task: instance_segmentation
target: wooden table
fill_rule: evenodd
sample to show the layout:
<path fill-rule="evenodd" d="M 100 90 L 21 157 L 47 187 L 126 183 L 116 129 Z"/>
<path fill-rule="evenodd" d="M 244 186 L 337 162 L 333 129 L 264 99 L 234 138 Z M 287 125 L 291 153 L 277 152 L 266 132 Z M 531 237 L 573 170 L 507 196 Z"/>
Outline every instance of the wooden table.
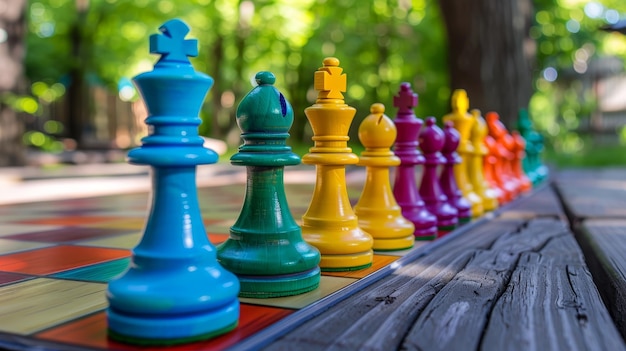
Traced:
<path fill-rule="evenodd" d="M 570 170 L 553 173 L 551 183 L 545 183 L 526 196 L 431 243 L 417 245 L 411 252 L 378 254 L 376 267 L 358 276 L 325 276 L 322 286 L 311 294 L 278 301 L 242 301 L 242 318 L 237 332 L 206 342 L 158 350 L 398 350 L 626 350 L 623 338 L 626 334 L 626 169 Z M 82 350 L 138 350 L 142 348 L 117 344 L 106 338 L 105 299 L 106 282 L 127 267 L 130 251 L 140 239 L 148 195 L 144 191 L 97 198 L 85 198 L 0 206 L 0 316 L 12 318 L 0 318 L 0 347 Z M 223 242 L 240 209 L 245 173 L 228 168 L 211 176 L 212 181 L 221 180 L 225 183 L 200 189 L 201 206 L 211 242 Z M 303 167 L 285 174 L 301 183 L 288 184 L 290 207 L 298 219 L 307 208 L 315 172 Z M 351 199 L 359 197 L 364 172 L 351 169 L 348 173 Z M 53 286 L 63 297 L 50 306 L 47 302 Z M 19 305 L 33 317 L 25 318 Z M 71 311 L 73 320 L 63 319 Z M 40 308 L 28 303 L 37 300 Z"/>
<path fill-rule="evenodd" d="M 598 171 L 563 171 L 553 175 L 552 184 L 545 184 L 531 195 L 503 208 L 492 218 L 478 223 L 443 240 L 421 256 L 352 296 L 329 308 L 267 346 L 266 350 L 594 350 L 624 350 L 626 295 L 626 169 Z"/>

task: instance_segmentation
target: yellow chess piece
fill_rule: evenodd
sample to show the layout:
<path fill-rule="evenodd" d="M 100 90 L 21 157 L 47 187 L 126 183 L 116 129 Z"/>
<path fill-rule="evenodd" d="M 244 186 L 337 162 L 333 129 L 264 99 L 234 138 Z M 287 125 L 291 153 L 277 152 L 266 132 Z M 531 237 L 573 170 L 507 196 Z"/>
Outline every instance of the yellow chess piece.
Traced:
<path fill-rule="evenodd" d="M 302 159 L 304 164 L 312 164 L 316 166 L 316 183 L 311 202 L 302 219 L 302 234 L 305 240 L 317 248 L 321 254 L 320 268 L 324 271 L 345 271 L 361 269 L 371 266 L 373 259 L 373 237 L 358 226 L 358 219 L 351 206 L 347 192 L 345 176 L 345 166 L 357 164 L 359 159 L 347 145 L 349 128 L 356 113 L 356 109 L 344 103 L 342 92 L 346 92 L 346 77 L 339 65 L 339 60 L 333 57 L 324 59 L 323 66 L 316 71 L 314 77 L 314 88 L 319 91 L 316 103 L 305 109 L 305 114 L 312 128 L 314 145 Z"/>
<path fill-rule="evenodd" d="M 361 228 L 373 236 L 374 240 L 373 249 L 381 251 L 399 250 L 411 248 L 414 244 L 414 224 L 402 216 L 402 210 L 395 200 L 390 183 L 389 172 L 390 167 L 399 165 L 401 161 L 390 149 L 395 141 L 397 134 L 396 126 L 388 116 L 384 115 L 385 107 L 380 103 L 374 103 L 370 109 L 371 114 L 364 119 L 360 125 L 358 132 L 359 138 L 365 149 L 361 154 L 358 165 L 366 166 L 366 181 L 360 198 L 354 208 Z"/>
<path fill-rule="evenodd" d="M 472 115 L 468 113 L 469 105 L 469 101 L 466 91 L 462 89 L 458 89 L 453 92 L 451 102 L 452 112 L 443 117 L 443 122 L 451 121 L 460 135 L 460 142 L 457 151 L 462 160 L 461 163 L 456 164 L 454 168 L 455 177 L 457 181 L 458 187 L 462 192 L 464 196 L 471 204 L 472 217 L 476 218 L 482 215 L 484 211 L 482 198 L 474 192 L 472 184 L 469 179 L 468 174 L 468 165 L 472 158 L 474 153 L 474 147 L 469 141 L 471 129 L 474 122 Z"/>
<path fill-rule="evenodd" d="M 474 120 L 470 135 L 470 140 L 473 146 L 474 150 L 473 156 L 468 165 L 468 173 L 469 179 L 476 193 L 482 198 L 484 211 L 492 211 L 498 208 L 498 195 L 497 191 L 489 186 L 484 177 L 484 157 L 489 153 L 485 145 L 484 140 L 488 133 L 487 125 L 481 114 L 481 111 L 477 109 L 472 109 L 471 114 Z"/>

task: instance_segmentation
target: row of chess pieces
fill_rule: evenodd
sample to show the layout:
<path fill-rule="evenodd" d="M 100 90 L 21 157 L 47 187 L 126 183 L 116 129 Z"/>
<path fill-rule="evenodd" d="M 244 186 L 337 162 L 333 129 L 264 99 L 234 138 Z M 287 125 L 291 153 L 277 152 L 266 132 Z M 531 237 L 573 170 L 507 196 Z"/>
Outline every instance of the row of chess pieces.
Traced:
<path fill-rule="evenodd" d="M 385 116 L 383 104 L 374 104 L 359 128 L 359 139 L 366 149 L 357 157 L 348 146 L 348 135 L 356 110 L 345 103 L 342 92 L 346 92 L 347 80 L 337 58 L 328 57 L 314 74 L 314 88 L 319 92 L 316 102 L 304 111 L 313 131 L 313 146 L 301 160 L 285 143 L 295 115 L 291 106 L 274 85 L 276 78 L 271 72 L 260 72 L 255 76 L 257 84 L 242 100 L 237 109 L 237 122 L 244 142 L 231 160 L 232 165 L 247 166 L 246 192 L 240 215 L 230 229 L 229 239 L 215 247 L 208 241 L 197 198 L 195 175 L 197 165 L 217 162 L 216 152 L 203 148 L 198 132 L 200 106 L 213 83 L 212 78 L 193 69 L 187 57 L 197 55 L 197 41 L 185 39 L 189 29 L 181 20 L 170 20 L 160 27 L 162 33 L 150 36 L 150 52 L 162 55 L 153 70 L 133 78 L 149 111 L 150 134 L 142 140 L 142 146 L 129 152 L 128 159 L 130 163 L 149 165 L 153 168 L 153 196 L 142 239 L 133 252 L 132 263 L 124 273 L 109 282 L 107 318 L 110 337 L 125 342 L 139 344 L 173 344 L 210 338 L 235 329 L 239 316 L 239 297 L 270 298 L 301 294 L 319 288 L 321 271 L 351 271 L 372 266 L 375 250 L 390 251 L 410 249 L 417 240 L 431 240 L 482 214 L 510 201 L 544 177 L 540 170 L 527 168 L 526 175 L 535 174 L 530 180 L 524 177 L 519 162 L 526 159 L 528 168 L 538 166 L 537 146 L 507 132 L 494 113 L 488 113 L 486 124 L 478 112 L 468 113 L 469 101 L 464 90 L 455 91 L 452 100 L 452 112 L 443 117 L 446 123 L 443 131 L 432 116 L 424 122 L 413 114 L 418 99 L 408 83 L 403 83 L 393 103 L 399 109 L 394 121 Z M 283 182 L 284 167 L 301 162 L 316 166 L 317 179 L 310 204 L 299 226 L 289 210 Z M 353 209 L 348 197 L 345 173 L 346 165 L 365 166 L 367 175 L 361 196 Z M 423 164 L 422 178 L 418 188 L 415 169 Z M 395 166 L 395 184 L 391 186 L 390 171 Z M 530 127 L 528 119 L 519 126 Z"/>
<path fill-rule="evenodd" d="M 534 129 L 525 109 L 518 115 L 518 129 L 509 133 L 497 112 L 489 111 L 484 119 L 479 109 L 469 110 L 469 99 L 466 90 L 458 89 L 453 92 L 451 99 L 451 112 L 442 118 L 444 126 L 443 130 L 436 125 L 434 117 L 427 117 L 425 126 L 418 133 L 419 147 L 424 157 L 422 178 L 418 194 L 409 197 L 411 201 L 399 201 L 402 208 L 415 212 L 415 202 L 423 201 L 425 210 L 420 207 L 415 226 L 421 228 L 437 226 L 439 235 L 443 235 L 455 227 L 496 209 L 529 191 L 547 177 L 548 169 L 541 161 L 541 152 L 543 148 L 543 139 Z M 415 117 L 411 109 L 417 104 L 417 96 L 412 92 L 409 83 L 403 83 L 398 94 L 394 99 L 394 106 L 400 109 L 394 123 L 404 129 L 408 120 L 421 121 Z M 412 150 L 411 136 L 400 135 L 394 149 L 401 159 L 405 153 L 406 142 Z M 394 194 L 399 198 L 412 189 L 404 185 L 399 171 L 395 181 Z M 431 219 L 428 224 L 424 223 L 426 217 Z M 428 234 L 425 239 L 433 239 Z"/>

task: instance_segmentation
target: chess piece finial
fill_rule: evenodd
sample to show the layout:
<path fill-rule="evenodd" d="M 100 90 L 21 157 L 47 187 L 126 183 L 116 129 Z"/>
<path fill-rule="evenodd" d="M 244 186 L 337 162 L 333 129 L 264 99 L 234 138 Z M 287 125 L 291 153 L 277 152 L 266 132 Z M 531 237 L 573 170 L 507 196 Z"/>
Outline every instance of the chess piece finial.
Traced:
<path fill-rule="evenodd" d="M 397 134 L 395 124 L 384 114 L 385 106 L 380 103 L 371 104 L 370 113 L 361 123 L 358 130 L 359 139 L 365 148 L 360 157 L 359 165 L 366 166 L 366 181 L 361 195 L 354 209 L 359 221 L 359 226 L 374 238 L 373 250 L 400 250 L 410 248 L 414 245 L 414 225 L 402 216 L 401 210 L 394 198 L 389 179 L 389 168 L 400 164 L 400 159 L 393 154 L 390 149 L 396 138 Z"/>
<path fill-rule="evenodd" d="M 437 217 L 427 210 L 418 190 L 415 173 L 416 166 L 424 164 L 425 160 L 419 149 L 418 136 L 424 122 L 415 116 L 413 109 L 418 103 L 418 95 L 412 91 L 410 83 L 405 82 L 400 85 L 399 95 L 394 96 L 394 106 L 399 109 L 394 122 L 398 131 L 393 153 L 400 158 L 401 162 L 396 171 L 393 190 L 394 197 L 402 209 L 402 215 L 414 224 L 415 229 L 414 234 L 416 240 L 432 240 L 436 238 L 437 232 Z"/>
<path fill-rule="evenodd" d="M 236 327 L 239 315 L 239 282 L 236 276 L 226 270 L 217 262 L 215 248 L 208 239 L 198 204 L 196 184 L 196 165 L 217 163 L 217 153 L 203 147 L 203 139 L 198 135 L 199 111 L 206 95 L 213 83 L 212 78 L 193 69 L 186 56 L 197 52 L 196 41 L 183 38 L 190 30 L 181 20 L 172 20 L 160 27 L 163 34 L 151 37 L 151 51 L 163 55 L 152 71 L 135 76 L 134 81 L 146 105 L 149 117 L 144 121 L 150 126 L 150 134 L 142 140 L 142 146 L 128 152 L 128 161 L 133 164 L 150 165 L 152 169 L 152 193 L 149 213 L 141 240 L 132 252 L 132 262 L 127 271 L 109 282 L 107 293 L 108 302 L 107 319 L 110 337 L 124 342 L 144 345 L 169 345 L 206 339 L 228 332 Z"/>
<path fill-rule="evenodd" d="M 314 73 L 314 88 L 320 92 L 315 104 L 305 109 L 305 114 L 312 128 L 314 145 L 302 159 L 303 163 L 316 165 L 316 184 L 309 207 L 302 218 L 302 233 L 306 241 L 318 248 L 321 254 L 320 268 L 324 271 L 347 271 L 361 269 L 371 266 L 373 261 L 373 239 L 371 235 L 360 228 L 348 196 L 345 173 L 345 166 L 357 164 L 360 160 L 347 145 L 349 128 L 356 113 L 356 109 L 344 103 L 342 92 L 346 92 L 346 77 L 339 65 L 339 59 L 331 57 L 324 59 L 324 66 Z"/>
<path fill-rule="evenodd" d="M 245 142 L 240 148 L 238 153 L 231 158 L 232 164 L 247 164 L 244 162 L 262 162 L 267 165 L 295 165 L 300 163 L 299 157 L 292 152 L 285 142 L 289 135 L 288 132 L 293 123 L 294 115 L 292 107 L 285 98 L 283 94 L 274 87 L 276 79 L 273 73 L 266 71 L 260 71 L 255 76 L 257 85 L 243 98 L 237 108 L 237 123 L 242 132 L 242 137 Z M 274 153 L 270 155 L 255 152 L 261 150 L 270 150 Z M 280 155 L 275 153 L 283 151 Z M 249 160 L 250 157 L 255 161 Z"/>
<path fill-rule="evenodd" d="M 323 103 L 325 99 L 343 100 L 342 92 L 346 92 L 347 84 L 347 75 L 342 72 L 344 68 L 339 67 L 340 62 L 337 58 L 331 57 L 323 59 L 323 67 L 319 68 L 317 72 L 314 75 L 314 89 L 319 91 L 317 103 Z"/>
<path fill-rule="evenodd" d="M 182 21 L 178 19 L 171 19 L 158 28 L 163 33 L 159 34 L 152 34 L 150 37 L 150 53 L 161 54 L 161 57 L 155 66 L 176 65 L 184 64 L 185 65 L 190 65 L 188 57 L 194 57 L 198 55 L 198 43 L 197 39 L 184 39 L 189 32 L 189 27 Z"/>
<path fill-rule="evenodd" d="M 457 209 L 459 224 L 467 223 L 472 219 L 471 204 L 463 195 L 458 187 L 456 179 L 454 175 L 454 166 L 462 161 L 461 157 L 457 154 L 457 149 L 460 142 L 460 136 L 454 125 L 450 120 L 444 123 L 443 131 L 445 140 L 441 150 L 444 160 L 442 170 L 440 176 L 440 183 L 443 194 L 446 195 L 448 203 L 452 206 Z"/>
<path fill-rule="evenodd" d="M 394 106 L 398 108 L 398 114 L 413 114 L 413 108 L 418 105 L 418 95 L 412 91 L 409 83 L 405 82 L 400 85 L 400 90 L 398 94 L 393 98 Z"/>
<path fill-rule="evenodd" d="M 301 230 L 289 211 L 283 182 L 284 166 L 300 164 L 300 160 L 286 144 L 289 129 L 293 122 L 293 110 L 282 94 L 273 85 L 276 79 L 272 73 L 263 71 L 256 74 L 257 85 L 242 100 L 237 109 L 237 122 L 242 132 L 243 145 L 239 148 L 239 152 L 231 157 L 231 164 L 236 165 L 245 165 L 247 169 L 246 193 L 241 212 L 237 220 L 230 229 L 230 237 L 218 247 L 218 260 L 224 267 L 238 276 L 241 286 L 240 297 L 264 298 L 279 297 L 299 294 L 314 290 L 320 283 L 320 270 L 318 266 L 320 259 L 319 251 L 303 240 Z"/>
<path fill-rule="evenodd" d="M 438 168 L 445 160 L 441 154 L 441 150 L 445 142 L 445 137 L 443 132 L 436 124 L 436 119 L 433 117 L 427 117 L 425 126 L 420 133 L 419 140 L 420 145 L 425 158 L 424 171 L 419 191 L 421 196 L 424 201 L 429 212 L 433 213 L 437 218 L 438 236 L 444 235 L 456 228 L 458 221 L 458 211 L 448 203 L 446 195 L 442 192 L 438 176 Z"/>
<path fill-rule="evenodd" d="M 359 127 L 358 135 L 362 145 L 366 147 L 365 155 L 377 154 L 376 155 L 392 156 L 393 154 L 389 149 L 395 141 L 397 134 L 396 128 L 392 121 L 384 114 L 385 108 L 383 104 L 379 103 L 371 104 L 370 111 L 370 115 L 364 119 Z M 392 159 L 397 160 L 393 156 Z M 397 159 L 398 163 L 399 165 L 399 159 Z"/>

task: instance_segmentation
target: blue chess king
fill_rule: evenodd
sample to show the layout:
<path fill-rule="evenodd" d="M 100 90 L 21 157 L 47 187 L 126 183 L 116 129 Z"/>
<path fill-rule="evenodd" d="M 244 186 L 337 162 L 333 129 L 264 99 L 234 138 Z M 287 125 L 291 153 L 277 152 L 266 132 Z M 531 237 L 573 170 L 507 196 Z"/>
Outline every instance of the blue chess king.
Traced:
<path fill-rule="evenodd" d="M 153 70 L 139 75 L 134 80 L 148 109 L 149 115 L 145 122 L 150 126 L 150 134 L 142 140 L 142 146 L 128 152 L 129 163 L 152 166 L 153 187 L 150 210 L 141 241 L 132 251 L 132 262 L 126 272 L 109 283 L 107 294 L 109 305 L 107 315 L 109 335 L 116 340 L 136 344 L 167 345 L 206 339 L 228 332 L 236 327 L 239 315 L 239 283 L 237 277 L 220 266 L 217 260 L 215 247 L 208 240 L 199 209 L 195 179 L 197 165 L 216 163 L 218 154 L 203 147 L 203 140 L 198 134 L 197 128 L 201 122 L 198 114 L 205 97 L 214 82 L 211 77 L 195 71 L 187 57 L 197 55 L 197 41 L 184 39 L 190 28 L 183 22 L 174 18 L 159 28 L 162 33 L 150 36 L 150 52 L 162 55 Z"/>

